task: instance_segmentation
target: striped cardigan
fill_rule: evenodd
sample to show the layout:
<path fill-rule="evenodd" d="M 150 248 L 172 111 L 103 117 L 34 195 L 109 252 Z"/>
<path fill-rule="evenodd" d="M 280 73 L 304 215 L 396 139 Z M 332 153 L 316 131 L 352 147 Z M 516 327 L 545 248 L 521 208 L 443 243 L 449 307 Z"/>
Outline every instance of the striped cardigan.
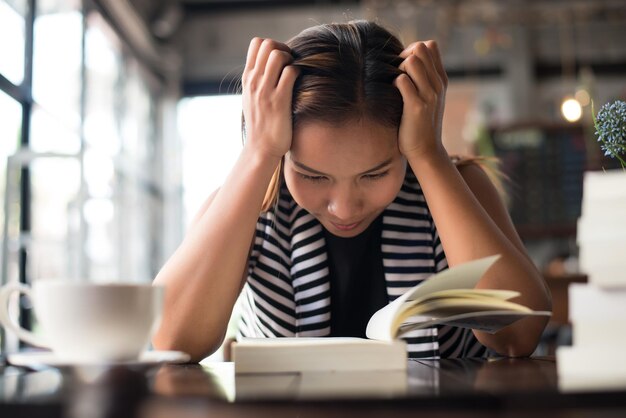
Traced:
<path fill-rule="evenodd" d="M 296 204 L 283 184 L 275 210 L 266 212 L 258 219 L 255 238 L 248 265 L 248 277 L 240 298 L 241 316 L 237 337 L 317 337 L 330 335 L 331 298 L 328 260 L 322 225 L 308 212 Z M 390 302 L 417 284 L 447 267 L 447 261 L 424 196 L 414 174 L 408 168 L 405 180 L 396 198 L 384 211 L 382 231 L 382 258 L 388 298 Z M 412 358 L 479 357 L 486 355 L 487 349 L 478 342 L 470 330 L 447 326 L 411 331 L 403 337 L 407 343 L 408 356 Z"/>

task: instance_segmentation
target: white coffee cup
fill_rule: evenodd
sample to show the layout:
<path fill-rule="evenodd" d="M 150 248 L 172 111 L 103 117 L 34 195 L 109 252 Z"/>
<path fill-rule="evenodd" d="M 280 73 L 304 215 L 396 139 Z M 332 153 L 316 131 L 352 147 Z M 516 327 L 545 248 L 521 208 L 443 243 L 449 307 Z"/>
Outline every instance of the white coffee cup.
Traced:
<path fill-rule="evenodd" d="M 107 284 L 85 283 L 60 280 L 38 280 L 31 288 L 22 284 L 7 284 L 0 289 L 0 321 L 5 328 L 12 331 L 22 340 L 30 344 L 51 349 L 58 358 L 65 360 L 103 362 L 136 360 L 147 347 L 151 336 L 158 326 L 161 317 L 165 287 L 148 284 L 131 284 L 113 283 Z M 8 310 L 9 299 L 15 292 L 24 293 L 30 297 L 43 334 L 39 336 L 21 327 L 11 320 Z"/>

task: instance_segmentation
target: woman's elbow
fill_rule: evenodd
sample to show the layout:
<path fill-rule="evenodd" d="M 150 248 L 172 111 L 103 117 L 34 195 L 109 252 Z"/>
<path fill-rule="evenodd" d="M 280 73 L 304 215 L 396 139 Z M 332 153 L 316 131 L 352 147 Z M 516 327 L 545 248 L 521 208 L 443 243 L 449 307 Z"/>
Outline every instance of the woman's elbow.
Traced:
<path fill-rule="evenodd" d="M 532 318 L 528 318 L 520 321 L 519 328 L 514 332 L 510 334 L 512 338 L 508 338 L 507 341 L 499 351 L 498 349 L 499 354 L 510 357 L 529 357 L 534 353 L 541 340 L 541 337 L 548 322 L 549 318 L 545 317 L 536 317 Z"/>
<path fill-rule="evenodd" d="M 220 335 L 222 336 L 217 336 L 200 341 L 166 333 L 164 332 L 157 332 L 152 339 L 152 345 L 156 350 L 171 351 L 182 351 L 190 356 L 190 362 L 198 362 L 217 351 L 220 347 L 225 337 L 225 332 Z"/>

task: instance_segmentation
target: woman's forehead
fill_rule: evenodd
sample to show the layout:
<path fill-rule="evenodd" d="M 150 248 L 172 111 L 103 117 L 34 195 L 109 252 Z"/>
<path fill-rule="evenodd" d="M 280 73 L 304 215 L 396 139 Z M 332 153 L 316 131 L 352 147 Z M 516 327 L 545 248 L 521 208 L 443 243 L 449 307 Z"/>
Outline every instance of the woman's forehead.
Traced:
<path fill-rule="evenodd" d="M 374 121 L 362 120 L 348 121 L 340 123 L 316 122 L 310 122 L 297 126 L 294 130 L 292 147 L 316 146 L 320 145 L 327 146 L 345 147 L 356 146 L 360 147 L 367 146 L 376 148 L 379 147 L 388 147 L 397 144 L 397 128 L 388 126 Z"/>
<path fill-rule="evenodd" d="M 329 170 L 335 170 L 343 165 L 352 170 L 367 170 L 387 160 L 399 158 L 400 154 L 397 145 L 397 130 L 375 122 L 365 121 L 347 122 L 343 124 L 311 123 L 300 126 L 294 130 L 293 140 L 289 158 L 320 171 Z"/>

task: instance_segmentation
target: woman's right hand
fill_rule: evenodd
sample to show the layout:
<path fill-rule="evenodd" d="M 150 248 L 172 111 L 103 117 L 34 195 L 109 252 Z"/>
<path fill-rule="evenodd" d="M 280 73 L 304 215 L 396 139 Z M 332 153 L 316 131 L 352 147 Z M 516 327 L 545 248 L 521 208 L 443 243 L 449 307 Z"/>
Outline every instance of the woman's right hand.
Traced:
<path fill-rule="evenodd" d="M 265 39 L 254 37 L 251 42 L 248 51 L 246 65 L 242 76 L 243 96 L 243 109 L 245 121 L 245 146 L 251 148 L 267 157 L 281 159 L 290 148 L 292 139 L 292 125 L 291 106 L 293 87 L 298 74 L 297 68 L 289 65 L 293 59 L 288 46 L 270 39 Z"/>

